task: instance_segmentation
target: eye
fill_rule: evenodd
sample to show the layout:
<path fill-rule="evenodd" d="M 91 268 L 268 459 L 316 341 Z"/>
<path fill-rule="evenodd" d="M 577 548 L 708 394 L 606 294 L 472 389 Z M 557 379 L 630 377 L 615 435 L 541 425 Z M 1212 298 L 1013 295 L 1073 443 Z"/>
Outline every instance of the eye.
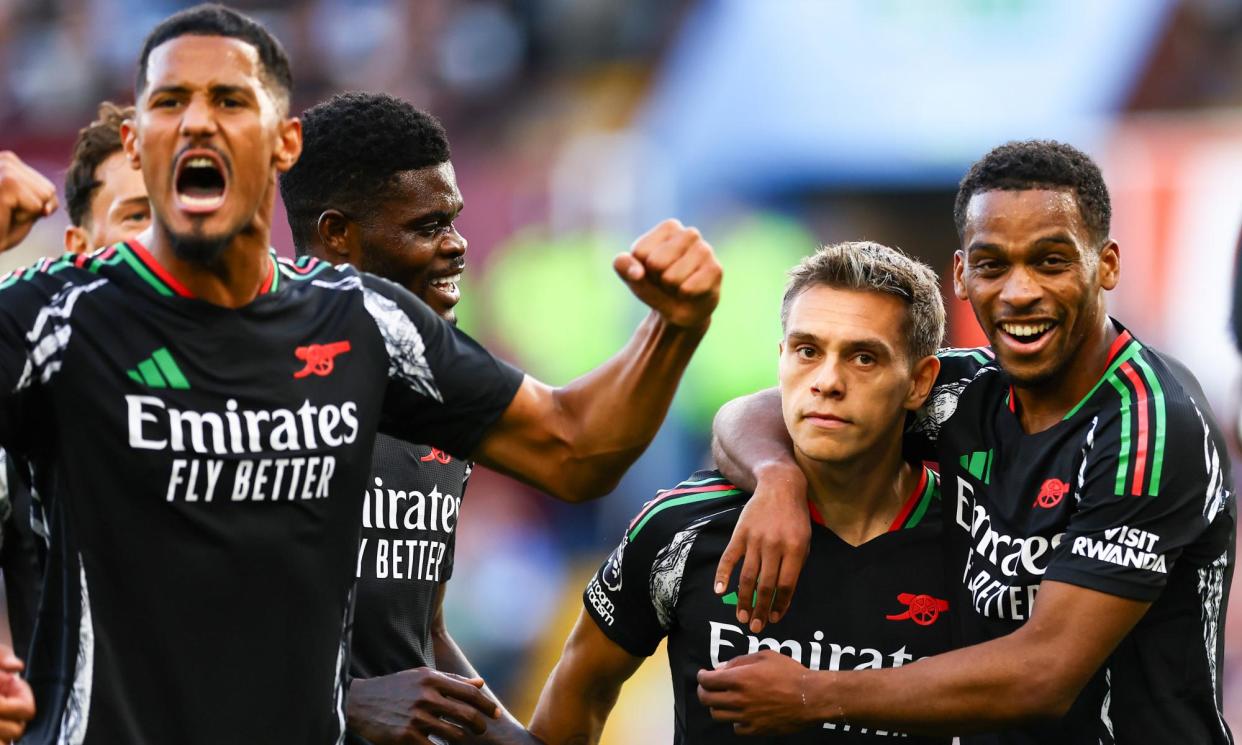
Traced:
<path fill-rule="evenodd" d="M 976 272 L 984 274 L 996 274 L 1003 270 L 1003 264 L 995 259 L 985 259 L 978 260 L 973 263 L 973 267 Z"/>
<path fill-rule="evenodd" d="M 1064 258 L 1064 257 L 1056 255 L 1052 255 L 1044 258 L 1040 263 L 1041 267 L 1056 270 L 1063 269 L 1069 265 L 1069 261 Z"/>
<path fill-rule="evenodd" d="M 816 358 L 817 354 L 817 350 L 813 347 L 809 345 L 799 345 L 794 350 L 794 354 L 799 358 L 805 360 L 811 360 Z"/>
<path fill-rule="evenodd" d="M 138 212 L 127 213 L 122 219 L 126 222 L 141 222 L 149 219 L 149 213 L 146 211 L 136 211 Z"/>
<path fill-rule="evenodd" d="M 230 109 L 241 108 L 246 104 L 241 99 L 234 97 L 225 97 L 220 100 L 220 104 L 223 108 Z"/>
<path fill-rule="evenodd" d="M 176 106 L 180 103 L 177 99 L 170 97 L 161 97 L 154 100 L 150 104 L 151 108 L 159 109 L 160 108 L 171 108 Z"/>
<path fill-rule="evenodd" d="M 874 365 L 879 361 L 876 357 L 870 353 L 866 352 L 860 352 L 853 357 L 858 364 L 864 367 L 869 367 Z"/>

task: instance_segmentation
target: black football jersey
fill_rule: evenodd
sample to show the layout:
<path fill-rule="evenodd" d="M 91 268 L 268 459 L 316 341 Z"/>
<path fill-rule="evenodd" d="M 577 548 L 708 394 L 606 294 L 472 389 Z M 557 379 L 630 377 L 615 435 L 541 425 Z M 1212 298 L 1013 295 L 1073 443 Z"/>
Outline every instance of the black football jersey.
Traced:
<path fill-rule="evenodd" d="M 28 655 L 31 633 L 38 604 L 46 556 L 46 526 L 42 519 L 41 506 L 31 487 L 31 476 L 29 464 L 0 450 L 0 531 L 0 567 L 3 571 L 9 624 L 14 651 L 24 660 Z"/>
<path fill-rule="evenodd" d="M 941 375 L 907 442 L 936 443 L 943 483 L 947 567 L 953 586 L 954 620 L 963 645 L 986 641 L 1018 629 L 1031 615 L 1042 579 L 1050 579 L 1153 604 L 1085 688 L 1066 716 L 1056 722 L 963 739 L 967 743 L 1230 743 L 1232 738 L 1222 716 L 1220 692 L 1224 618 L 1233 563 L 1235 508 L 1228 458 L 1215 423 L 1199 395 L 1180 384 L 1164 359 L 1118 326 L 1120 332 L 1101 380 L 1056 426 L 1029 435 L 1020 426 L 1013 389 L 989 349 L 943 350 Z"/>
<path fill-rule="evenodd" d="M 0 445 L 31 459 L 50 530 L 47 572 L 27 670 L 39 710 L 23 742 L 148 745 L 175 743 L 335 743 L 343 736 L 347 598 L 354 582 L 362 507 L 376 430 L 465 457 L 509 403 L 522 379 L 409 293 L 386 280 L 305 258 L 295 262 L 271 257 L 271 271 L 258 298 L 234 310 L 195 299 L 135 241 L 83 256 L 48 259 L 0 279 Z"/>
<path fill-rule="evenodd" d="M 696 695 L 698 670 L 718 667 L 737 656 L 769 649 L 785 654 L 814 670 L 893 668 L 950 649 L 950 619 L 956 610 L 948 599 L 940 558 L 940 500 L 937 476 L 927 468 L 889 531 L 855 548 L 822 524 L 814 512 L 810 552 L 799 578 L 799 590 L 784 618 L 755 635 L 736 621 L 737 574 L 730 580 L 733 591 L 722 597 L 713 592 L 715 570 L 749 494 L 737 489 L 716 471 L 702 471 L 648 503 L 628 527 L 622 541 L 589 582 L 583 597 L 587 612 L 605 634 L 633 656 L 650 656 L 666 636 L 673 685 L 676 743 L 887 743 L 948 743 L 948 738 L 911 737 L 898 732 L 827 723 L 790 736 L 760 738 L 735 736 L 731 725 L 714 721 Z"/>
<path fill-rule="evenodd" d="M 351 677 L 376 677 L 418 667 L 436 667 L 431 631 L 437 587 L 451 577 L 457 524 L 471 464 L 432 446 L 410 444 L 381 434 L 376 439 L 371 478 L 363 499 L 361 540 L 358 557 L 350 668 Z"/>

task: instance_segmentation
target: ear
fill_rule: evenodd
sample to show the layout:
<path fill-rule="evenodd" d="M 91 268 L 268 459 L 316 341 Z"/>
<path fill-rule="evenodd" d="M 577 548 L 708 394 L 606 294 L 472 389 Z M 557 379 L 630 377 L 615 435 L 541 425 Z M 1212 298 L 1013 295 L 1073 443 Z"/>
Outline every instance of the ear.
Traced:
<path fill-rule="evenodd" d="M 1097 275 L 1099 284 L 1103 290 L 1112 291 L 1118 283 L 1120 272 L 1120 249 L 1118 244 L 1110 238 L 1100 250 L 1097 266 Z"/>
<path fill-rule="evenodd" d="M 940 361 L 934 354 L 923 358 L 916 363 L 912 372 L 912 378 L 909 392 L 903 404 L 904 408 L 910 411 L 916 410 L 923 405 L 933 386 L 940 370 Z"/>
<path fill-rule="evenodd" d="M 283 119 L 279 126 L 277 147 L 273 155 L 274 163 L 278 171 L 283 173 L 289 171 L 297 161 L 301 154 L 303 143 L 302 125 L 299 119 L 295 117 Z"/>
<path fill-rule="evenodd" d="M 137 129 L 134 120 L 127 118 L 120 124 L 120 134 L 124 153 L 132 168 L 136 170 L 140 169 L 141 167 Z"/>
<path fill-rule="evenodd" d="M 67 253 L 78 254 L 89 252 L 92 248 L 89 236 L 83 228 L 73 225 L 66 227 L 64 235 L 64 248 Z"/>
<path fill-rule="evenodd" d="M 963 251 L 959 249 L 954 253 L 953 268 L 953 283 L 955 296 L 960 300 L 964 301 L 968 300 L 964 278 L 965 262 L 965 256 Z"/>
<path fill-rule="evenodd" d="M 337 209 L 324 210 L 317 220 L 316 229 L 319 244 L 325 259 L 334 264 L 349 263 L 357 267 L 361 258 L 361 244 L 358 226 L 348 217 Z"/>

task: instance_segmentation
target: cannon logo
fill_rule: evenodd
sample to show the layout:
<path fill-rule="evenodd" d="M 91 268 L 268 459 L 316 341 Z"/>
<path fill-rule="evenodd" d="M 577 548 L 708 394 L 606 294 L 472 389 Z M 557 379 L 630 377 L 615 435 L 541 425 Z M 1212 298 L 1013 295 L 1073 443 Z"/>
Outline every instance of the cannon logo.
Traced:
<path fill-rule="evenodd" d="M 898 601 L 908 607 L 904 612 L 892 615 L 887 615 L 886 619 L 891 621 L 912 620 L 918 625 L 927 626 L 935 624 L 941 612 L 949 611 L 949 605 L 947 601 L 924 594 L 902 593 L 897 596 Z"/>
<path fill-rule="evenodd" d="M 351 350 L 351 346 L 348 340 L 324 344 L 313 344 L 295 348 L 295 357 L 305 363 L 304 367 L 293 374 L 294 379 L 304 378 L 312 374 L 323 377 L 328 376 L 333 371 L 336 357 Z"/>
<path fill-rule="evenodd" d="M 1046 509 L 1052 508 L 1059 504 L 1065 495 L 1069 493 L 1070 489 L 1070 485 L 1066 482 L 1056 478 L 1050 478 L 1043 482 L 1035 501 L 1035 506 Z"/>

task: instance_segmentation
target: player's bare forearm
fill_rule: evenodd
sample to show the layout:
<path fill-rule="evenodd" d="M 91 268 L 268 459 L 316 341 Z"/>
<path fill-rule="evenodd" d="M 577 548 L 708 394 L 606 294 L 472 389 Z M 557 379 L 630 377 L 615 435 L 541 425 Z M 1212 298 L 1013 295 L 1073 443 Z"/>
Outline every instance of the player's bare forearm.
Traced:
<path fill-rule="evenodd" d="M 510 407 L 483 440 L 475 456 L 478 461 L 528 483 L 566 502 L 584 501 L 606 495 L 650 443 L 664 419 L 682 375 L 706 329 L 675 327 L 653 311 L 646 317 L 626 346 L 607 362 L 561 388 L 554 389 L 527 377 Z"/>
<path fill-rule="evenodd" d="M 801 473 L 793 457 L 791 441 L 783 419 L 779 389 L 772 388 L 733 400 L 721 407 L 713 422 L 712 433 L 712 454 L 718 469 L 735 485 L 751 493 L 756 490 L 761 476 L 787 477 L 795 472 L 801 478 Z"/>
<path fill-rule="evenodd" d="M 432 628 L 432 640 L 437 669 L 467 678 L 477 678 L 481 677 L 452 637 L 444 622 L 443 613 L 443 599 L 447 583 L 441 583 L 435 599 L 436 606 Z M 484 745 L 538 745 L 538 741 L 531 736 L 521 724 L 499 701 L 490 688 L 484 685 L 481 692 L 496 702 L 500 709 L 498 718 L 487 721 L 487 730 L 479 735 L 467 734 L 463 742 Z"/>
<path fill-rule="evenodd" d="M 1034 617 L 1018 630 L 998 639 L 932 657 L 898 668 L 840 672 L 807 670 L 790 658 L 767 652 L 733 660 L 722 670 L 700 672 L 699 698 L 719 720 L 733 722 L 741 734 L 788 732 L 826 720 L 859 726 L 894 729 L 912 734 L 949 735 L 990 730 L 1063 716 L 1090 678 L 1150 605 L 1057 582 L 1044 582 Z"/>
<path fill-rule="evenodd" d="M 599 742 L 606 720 L 616 701 L 623 684 L 641 664 L 642 658 L 631 656 L 603 634 L 584 611 L 580 616 L 566 644 L 561 658 L 544 687 L 530 726 L 530 733 L 547 745 L 591 745 Z"/>
<path fill-rule="evenodd" d="M 736 485 L 753 493 L 719 562 L 714 584 L 717 594 L 723 594 L 735 566 L 742 561 L 738 584 L 737 619 L 758 634 L 767 622 L 776 622 L 788 610 L 810 543 L 810 524 L 806 501 L 807 480 L 792 456 L 792 445 L 783 418 L 779 390 L 769 389 L 732 401 L 720 409 L 713 423 L 713 454 L 720 471 Z"/>

